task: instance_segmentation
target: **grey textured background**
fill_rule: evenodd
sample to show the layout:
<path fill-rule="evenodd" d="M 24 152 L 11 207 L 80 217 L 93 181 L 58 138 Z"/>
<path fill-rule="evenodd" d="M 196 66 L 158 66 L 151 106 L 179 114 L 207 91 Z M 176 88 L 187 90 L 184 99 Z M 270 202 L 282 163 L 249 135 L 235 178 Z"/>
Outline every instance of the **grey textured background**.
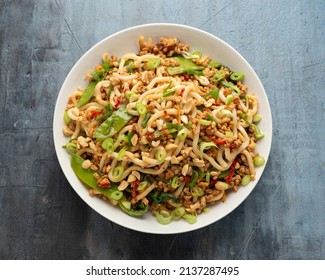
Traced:
<path fill-rule="evenodd" d="M 12 1 L 0 0 L 0 207 L 0 259 L 230 259 L 325 259 L 325 180 L 324 77 L 325 47 L 325 1 L 238 1 L 183 1 L 80 1 L 46 0 Z M 246 201 L 232 213 L 217 223 L 197 231 L 184 234 L 164 236 L 139 233 L 119 226 L 105 219 L 85 205 L 69 185 L 60 168 L 55 154 L 52 137 L 52 120 L 55 102 L 60 88 L 71 67 L 91 46 L 107 36 L 127 27 L 150 22 L 168 22 L 185 24 L 205 30 L 224 40 L 240 52 L 254 68 L 261 79 L 268 95 L 273 115 L 273 142 L 270 158 L 263 176 L 256 188 Z"/>

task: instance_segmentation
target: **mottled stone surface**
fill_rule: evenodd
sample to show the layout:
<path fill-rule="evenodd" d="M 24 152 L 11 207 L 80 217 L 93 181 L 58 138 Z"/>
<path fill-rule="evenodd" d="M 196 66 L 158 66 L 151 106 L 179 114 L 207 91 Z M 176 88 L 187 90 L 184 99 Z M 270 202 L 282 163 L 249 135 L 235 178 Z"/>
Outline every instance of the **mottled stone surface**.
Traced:
<path fill-rule="evenodd" d="M 291 259 L 325 259 L 325 135 L 324 114 L 325 10 L 325 1 L 237 1 L 131 1 L 73 1 L 47 0 L 13 1 L 0 0 L 0 242 L 0 259 Z M 87 206 L 70 187 L 61 170 L 55 154 L 52 136 L 52 121 L 55 102 L 60 88 L 70 69 L 83 53 L 103 38 L 127 27 L 150 22 L 169 22 L 186 24 L 208 31 L 229 43 L 242 54 L 255 69 L 266 89 L 272 110 L 274 128 L 271 155 L 263 176 L 256 188 L 244 203 L 221 221 L 195 232 L 169 236 L 144 234 L 121 227 L 105 219 Z"/>

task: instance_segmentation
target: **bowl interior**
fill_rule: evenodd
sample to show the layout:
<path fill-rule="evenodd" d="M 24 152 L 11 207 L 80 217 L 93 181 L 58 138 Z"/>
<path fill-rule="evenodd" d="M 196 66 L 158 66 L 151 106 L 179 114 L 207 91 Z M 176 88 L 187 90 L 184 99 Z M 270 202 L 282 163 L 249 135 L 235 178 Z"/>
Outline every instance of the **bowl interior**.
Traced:
<path fill-rule="evenodd" d="M 257 75 L 245 59 L 235 50 L 225 42 L 210 34 L 201 30 L 186 26 L 174 24 L 148 24 L 134 27 L 121 31 L 106 38 L 97 44 L 84 54 L 71 70 L 63 84 L 57 99 L 54 115 L 53 129 L 55 148 L 60 165 L 69 183 L 81 198 L 92 208 L 106 218 L 120 225 L 134 230 L 151 233 L 170 234 L 191 231 L 204 227 L 219 220 L 228 214 L 244 201 L 254 188 L 263 173 L 265 166 L 256 169 L 256 180 L 251 182 L 248 186 L 239 188 L 238 193 L 232 192 L 228 194 L 226 202 L 217 204 L 211 207 L 209 213 L 199 215 L 197 223 L 192 225 L 183 220 L 164 225 L 159 224 L 150 212 L 143 218 L 133 218 L 123 213 L 119 208 L 115 207 L 100 199 L 90 197 L 86 188 L 78 179 L 70 167 L 70 155 L 61 147 L 69 140 L 62 134 L 63 122 L 63 115 L 67 100 L 73 91 L 79 86 L 85 87 L 87 83 L 83 79 L 85 73 L 101 62 L 102 55 L 106 52 L 111 55 L 113 54 L 119 57 L 126 53 L 138 51 L 138 40 L 140 35 L 151 38 L 156 42 L 161 37 L 173 36 L 190 45 L 192 51 L 198 50 L 230 67 L 234 71 L 240 71 L 246 74 L 244 82 L 248 87 L 248 92 L 257 94 L 259 102 L 259 113 L 264 117 L 259 126 L 265 134 L 264 138 L 259 141 L 256 151 L 263 155 L 267 161 L 270 152 L 272 132 L 272 123 L 270 107 L 265 91 Z"/>

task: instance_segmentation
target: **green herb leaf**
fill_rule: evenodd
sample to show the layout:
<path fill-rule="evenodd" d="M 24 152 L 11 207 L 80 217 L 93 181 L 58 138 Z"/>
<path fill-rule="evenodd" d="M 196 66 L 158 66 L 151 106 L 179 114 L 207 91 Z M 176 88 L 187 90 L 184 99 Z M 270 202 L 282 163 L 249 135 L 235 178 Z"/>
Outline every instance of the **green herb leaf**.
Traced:
<path fill-rule="evenodd" d="M 172 193 L 168 193 L 155 191 L 150 193 L 150 198 L 154 204 L 159 204 L 165 201 L 170 200 L 174 201 L 175 203 L 178 200 L 176 196 Z"/>
<path fill-rule="evenodd" d="M 112 115 L 113 111 L 113 108 L 111 104 L 110 103 L 105 107 L 103 115 L 97 118 L 96 120 L 99 122 L 101 122 L 105 120 Z"/>
<path fill-rule="evenodd" d="M 91 74 L 94 80 L 99 81 L 101 81 L 104 77 L 104 70 L 96 70 L 91 73 Z"/>

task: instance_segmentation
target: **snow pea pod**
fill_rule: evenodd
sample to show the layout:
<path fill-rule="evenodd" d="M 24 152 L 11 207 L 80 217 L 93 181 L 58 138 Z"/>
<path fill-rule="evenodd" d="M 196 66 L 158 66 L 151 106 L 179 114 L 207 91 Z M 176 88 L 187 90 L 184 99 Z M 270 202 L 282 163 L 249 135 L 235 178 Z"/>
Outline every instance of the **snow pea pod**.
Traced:
<path fill-rule="evenodd" d="M 114 111 L 112 115 L 99 126 L 96 130 L 94 134 L 94 138 L 99 139 L 105 139 L 113 136 L 123 128 L 133 117 L 133 116 L 128 113 L 126 109 L 125 105 L 121 107 L 116 111 Z"/>
<path fill-rule="evenodd" d="M 84 169 L 82 166 L 84 159 L 74 154 L 71 154 L 71 166 L 74 172 L 79 179 L 88 186 L 104 195 L 105 196 L 112 199 L 117 200 L 118 200 L 123 197 L 123 193 L 117 190 L 117 186 L 111 184 L 111 187 L 106 189 L 102 188 L 98 186 L 96 178 L 92 175 L 96 172 L 90 169 Z"/>
<path fill-rule="evenodd" d="M 131 216 L 136 217 L 140 217 L 146 214 L 149 208 L 148 205 L 146 205 L 142 202 L 137 203 L 136 207 L 132 209 L 131 202 L 129 206 L 127 202 L 129 201 L 126 201 L 125 197 L 120 200 L 119 201 L 119 206 L 122 211 Z"/>
<path fill-rule="evenodd" d="M 89 83 L 87 87 L 84 91 L 79 100 L 77 104 L 77 107 L 81 107 L 89 102 L 89 101 L 93 95 L 95 88 L 98 82 L 99 81 L 94 80 Z"/>
<path fill-rule="evenodd" d="M 181 74 L 188 73 L 186 74 L 192 75 L 190 74 L 202 75 L 202 71 L 205 67 L 198 65 L 190 59 L 187 59 L 183 57 L 177 56 L 171 58 L 179 63 L 179 66 L 169 67 L 167 67 L 167 70 L 170 75 Z"/>

